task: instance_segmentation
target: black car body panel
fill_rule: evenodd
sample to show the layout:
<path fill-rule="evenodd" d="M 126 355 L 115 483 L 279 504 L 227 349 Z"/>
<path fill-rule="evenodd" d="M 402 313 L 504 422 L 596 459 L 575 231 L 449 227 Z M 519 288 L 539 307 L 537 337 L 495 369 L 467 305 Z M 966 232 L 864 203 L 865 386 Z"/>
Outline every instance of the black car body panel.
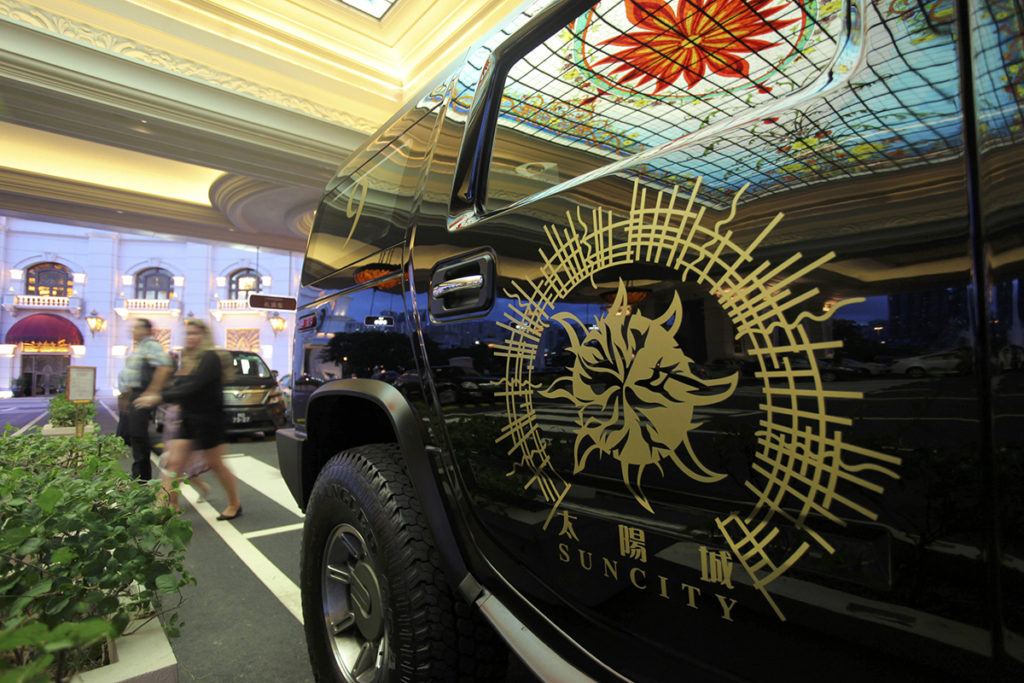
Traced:
<path fill-rule="evenodd" d="M 278 437 L 289 486 L 302 506 L 320 466 L 343 446 L 398 440 L 409 446 L 409 470 L 431 507 L 431 525 L 469 571 L 450 578 L 534 635 L 575 670 L 600 679 L 660 680 L 669 670 L 701 679 L 792 680 L 814 670 L 835 680 L 1018 679 L 1024 675 L 1020 402 L 1023 377 L 1012 353 L 1024 340 L 1024 231 L 1021 9 L 1008 4 L 815 2 L 667 3 L 630 1 L 554 2 L 496 32 L 353 157 L 326 190 L 306 255 L 293 374 L 336 379 L 387 368 L 412 368 L 394 380 L 406 397 L 344 379 L 344 400 L 328 398 L 330 383 L 293 400 L 296 432 Z M 956 372 L 882 372 L 896 359 L 926 356 L 957 348 Z M 737 42 L 719 55 L 680 43 L 702 18 Z M 456 399 L 449 368 L 460 364 L 494 380 L 487 391 Z M 454 269 L 438 282 L 438 268 L 493 252 L 493 272 Z M 395 412 L 409 427 L 401 440 L 373 411 Z M 679 50 L 684 67 L 664 56 L 671 43 Z"/>

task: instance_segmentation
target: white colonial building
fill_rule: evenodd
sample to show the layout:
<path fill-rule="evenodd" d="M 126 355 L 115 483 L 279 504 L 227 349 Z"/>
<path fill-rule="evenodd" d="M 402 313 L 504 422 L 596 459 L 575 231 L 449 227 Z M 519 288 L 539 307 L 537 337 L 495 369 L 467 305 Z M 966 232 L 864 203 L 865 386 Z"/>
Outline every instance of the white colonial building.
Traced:
<path fill-rule="evenodd" d="M 179 351 L 184 341 L 184 320 L 190 316 L 207 321 L 213 331 L 215 343 L 226 348 L 257 351 L 271 368 L 283 374 L 290 372 L 294 311 L 255 310 L 248 303 L 249 292 L 295 297 L 303 254 L 250 247 L 223 246 L 168 236 L 131 234 L 0 215 L 0 286 L 4 292 L 0 312 L 0 397 L 49 394 L 63 391 L 68 365 L 96 367 L 96 396 L 110 396 L 116 392 L 116 377 L 133 342 L 131 335 L 133 320 L 142 316 L 152 321 L 157 339 L 170 351 Z"/>

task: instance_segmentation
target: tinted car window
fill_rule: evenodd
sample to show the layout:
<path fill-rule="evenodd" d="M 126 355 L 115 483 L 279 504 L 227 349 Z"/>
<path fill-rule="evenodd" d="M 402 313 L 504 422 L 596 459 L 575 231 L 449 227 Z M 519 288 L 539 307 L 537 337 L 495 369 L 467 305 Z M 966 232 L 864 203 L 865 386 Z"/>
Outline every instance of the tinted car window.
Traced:
<path fill-rule="evenodd" d="M 262 359 L 257 354 L 248 354 L 236 353 L 232 355 L 234 367 L 237 375 L 247 377 L 268 378 L 272 376 L 271 372 Z"/>

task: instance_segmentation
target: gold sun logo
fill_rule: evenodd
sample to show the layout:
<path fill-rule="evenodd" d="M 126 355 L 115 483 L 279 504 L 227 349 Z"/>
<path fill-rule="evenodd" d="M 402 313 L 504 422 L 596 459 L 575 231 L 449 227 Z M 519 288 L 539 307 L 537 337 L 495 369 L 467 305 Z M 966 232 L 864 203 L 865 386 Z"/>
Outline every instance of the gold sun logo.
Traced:
<path fill-rule="evenodd" d="M 833 414 L 831 402 L 863 398 L 860 392 L 831 389 L 823 384 L 818 355 L 841 348 L 841 340 L 820 341 L 812 331 L 844 306 L 864 299 L 843 299 L 821 314 L 806 309 L 820 291 L 796 284 L 836 256 L 829 252 L 807 263 L 799 251 L 777 264 L 756 258 L 755 251 L 784 217 L 779 212 L 753 239 L 741 244 L 725 226 L 734 219 L 744 187 L 734 195 L 730 213 L 712 226 L 704 224 L 706 210 L 696 201 L 702 179 L 696 179 L 686 205 L 679 205 L 679 187 L 648 202 L 646 188 L 635 182 L 631 211 L 623 218 L 597 207 L 585 220 L 582 210 L 568 216 L 568 229 L 546 228 L 550 252 L 544 253 L 538 279 L 513 283 L 506 294 L 512 301 L 501 325 L 509 334 L 495 352 L 507 362 L 500 396 L 505 399 L 507 421 L 500 438 L 512 460 L 511 473 L 526 474 L 526 485 L 551 507 L 543 526 L 547 528 L 573 487 L 573 476 L 582 472 L 592 458 L 607 456 L 619 461 L 624 483 L 644 510 L 655 512 L 640 485 L 645 470 L 652 465 L 663 473 L 666 460 L 697 482 L 710 483 L 723 477 L 701 462 L 690 443 L 695 408 L 726 400 L 735 390 L 736 376 L 708 382 L 695 376 L 691 361 L 674 341 L 683 317 L 678 298 L 657 318 L 625 314 L 626 292 L 621 282 L 609 313 L 588 330 L 570 313 L 550 313 L 579 287 L 604 271 L 641 262 L 668 268 L 679 274 L 680 282 L 695 282 L 716 298 L 757 367 L 754 374 L 763 400 L 750 475 L 743 485 L 751 496 L 749 510 L 715 518 L 721 539 L 781 620 L 786 618 L 767 590 L 814 546 L 827 553 L 835 552 L 820 526 L 845 526 L 847 516 L 877 520 L 877 514 L 862 503 L 864 493 L 882 494 L 884 481 L 898 479 L 899 458 L 847 442 L 844 431 L 853 420 Z M 552 460 L 534 401 L 536 396 L 573 401 L 578 416 L 572 475 L 562 472 Z M 556 322 L 568 333 L 574 361 L 569 375 L 545 386 L 532 378 L 544 330 Z M 796 544 L 777 542 L 783 528 L 799 530 L 804 540 Z"/>
<path fill-rule="evenodd" d="M 562 325 L 570 339 L 569 349 L 576 359 L 569 375 L 557 379 L 539 395 L 549 398 L 570 400 L 579 410 L 573 474 L 581 472 L 592 454 L 609 455 L 620 462 L 624 484 L 642 506 L 653 514 L 653 509 L 642 491 L 641 482 L 645 468 L 654 464 L 660 471 L 666 459 L 696 481 L 710 483 L 723 479 L 725 475 L 713 472 L 698 459 L 689 441 L 688 433 L 701 425 L 693 422 L 694 407 L 712 405 L 728 398 L 736 388 L 739 373 L 715 380 L 701 380 L 692 370 L 692 361 L 678 346 L 674 338 L 682 320 L 682 306 L 676 294 L 667 312 L 653 320 L 637 313 L 629 315 L 625 285 L 620 278 L 615 299 L 606 315 L 581 339 L 576 331 L 586 326 L 570 313 L 556 314 L 553 319 Z M 685 450 L 685 461 L 679 454 L 680 445 Z"/>

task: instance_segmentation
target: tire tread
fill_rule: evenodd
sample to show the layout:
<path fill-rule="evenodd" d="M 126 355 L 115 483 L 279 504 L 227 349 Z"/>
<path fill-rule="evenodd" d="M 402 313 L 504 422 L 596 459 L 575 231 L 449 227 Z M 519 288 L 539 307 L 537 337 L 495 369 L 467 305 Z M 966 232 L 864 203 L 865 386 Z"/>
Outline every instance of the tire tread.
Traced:
<path fill-rule="evenodd" d="M 321 471 L 310 498 L 302 552 L 303 608 L 307 623 L 321 613 L 319 594 L 319 556 L 310 559 L 307 539 L 311 520 L 317 518 L 319 507 L 335 500 L 353 500 L 363 525 L 374 529 L 372 548 L 381 573 L 388 578 L 389 605 L 393 623 L 388 627 L 398 681 L 466 681 L 499 680 L 504 677 L 506 654 L 503 643 L 475 609 L 453 593 L 447 581 L 430 530 L 411 481 L 402 463 L 399 444 L 373 444 L 341 452 L 330 460 Z M 307 625 L 307 641 L 316 681 L 336 680 L 333 659 L 325 643 L 322 625 L 318 625 L 319 634 L 312 633 Z M 388 534 L 377 533 L 379 523 L 389 530 Z M 319 660 L 328 654 L 327 671 Z M 316 591 L 309 585 L 315 577 Z"/>

